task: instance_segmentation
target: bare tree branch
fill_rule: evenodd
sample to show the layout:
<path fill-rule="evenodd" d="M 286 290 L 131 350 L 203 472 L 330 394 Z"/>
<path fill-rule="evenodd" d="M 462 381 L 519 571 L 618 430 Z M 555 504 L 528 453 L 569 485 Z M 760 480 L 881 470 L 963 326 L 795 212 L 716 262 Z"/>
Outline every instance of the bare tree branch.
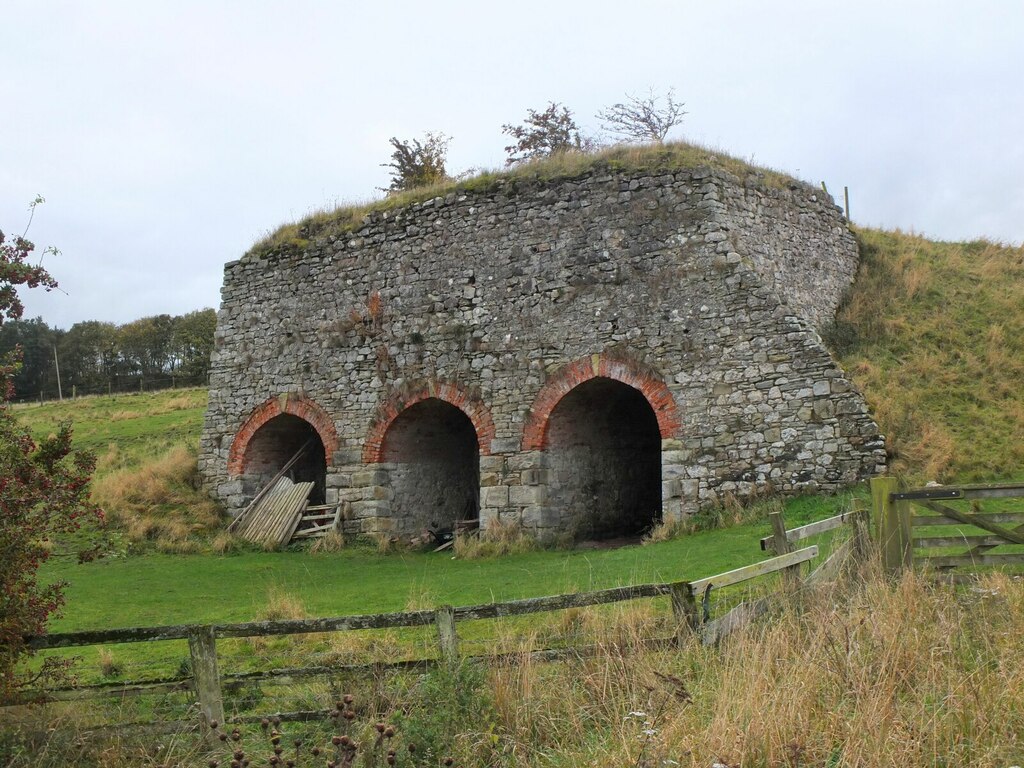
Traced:
<path fill-rule="evenodd" d="M 595 115 L 602 123 L 602 129 L 630 140 L 663 143 L 669 131 L 674 127 L 682 123 L 683 116 L 687 114 L 683 109 L 684 103 L 675 101 L 674 89 L 670 88 L 663 100 L 652 88 L 646 97 L 640 97 L 627 94 L 626 102 L 617 103 Z"/>

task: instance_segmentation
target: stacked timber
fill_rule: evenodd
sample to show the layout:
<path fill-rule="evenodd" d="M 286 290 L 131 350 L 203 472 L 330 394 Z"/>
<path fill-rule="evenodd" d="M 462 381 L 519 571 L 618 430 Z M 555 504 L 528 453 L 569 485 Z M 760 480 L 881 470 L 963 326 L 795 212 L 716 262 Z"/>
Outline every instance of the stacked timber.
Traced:
<path fill-rule="evenodd" d="M 315 483 L 309 482 L 294 483 L 286 477 L 282 477 L 277 480 L 272 489 L 250 507 L 246 511 L 237 521 L 235 533 L 242 538 L 262 546 L 282 546 L 290 541 L 305 511 L 309 495 Z"/>

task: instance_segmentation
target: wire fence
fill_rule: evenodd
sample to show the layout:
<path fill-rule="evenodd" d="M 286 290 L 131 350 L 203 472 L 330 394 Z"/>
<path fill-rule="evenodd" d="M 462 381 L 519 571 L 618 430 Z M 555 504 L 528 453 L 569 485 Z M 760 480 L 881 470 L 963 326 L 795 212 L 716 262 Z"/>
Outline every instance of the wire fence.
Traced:
<path fill-rule="evenodd" d="M 84 396 L 125 394 L 210 385 L 208 373 L 198 376 L 170 374 L 147 375 L 125 375 L 115 376 L 103 383 L 93 383 L 89 385 L 70 384 L 59 387 L 55 384 L 45 386 L 37 392 L 18 392 L 9 401 L 18 404 L 41 404 L 49 402 L 73 399 Z"/>

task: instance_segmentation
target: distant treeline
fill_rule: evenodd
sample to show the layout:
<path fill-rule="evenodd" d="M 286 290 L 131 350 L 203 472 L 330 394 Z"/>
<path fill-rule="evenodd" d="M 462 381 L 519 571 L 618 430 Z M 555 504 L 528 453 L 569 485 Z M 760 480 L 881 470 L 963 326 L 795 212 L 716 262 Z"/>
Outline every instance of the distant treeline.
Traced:
<path fill-rule="evenodd" d="M 51 399 L 64 396 L 157 389 L 180 385 L 206 384 L 216 324 L 216 312 L 212 309 L 203 309 L 179 316 L 165 314 L 142 318 L 122 325 L 97 321 L 78 322 L 66 331 L 49 327 L 41 318 L 4 322 L 0 327 L 0 355 L 20 345 L 22 352 L 22 368 L 14 380 L 15 400 Z"/>

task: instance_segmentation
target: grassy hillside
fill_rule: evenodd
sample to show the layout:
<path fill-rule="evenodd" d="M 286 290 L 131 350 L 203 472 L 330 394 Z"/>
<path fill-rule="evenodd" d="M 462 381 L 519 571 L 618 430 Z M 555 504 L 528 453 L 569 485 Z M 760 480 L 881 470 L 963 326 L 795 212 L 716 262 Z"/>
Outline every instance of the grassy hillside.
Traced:
<path fill-rule="evenodd" d="M 207 398 L 206 389 L 190 388 L 144 393 L 120 394 L 109 396 L 89 396 L 57 402 L 48 402 L 42 405 L 30 404 L 13 406 L 16 417 L 38 437 L 45 437 L 63 420 L 71 419 L 74 426 L 74 443 L 77 448 L 93 451 L 100 458 L 114 445 L 122 465 L 141 462 L 176 445 L 197 445 Z"/>
<path fill-rule="evenodd" d="M 887 438 L 894 469 L 917 481 L 973 481 L 1024 477 L 1024 250 L 982 241 L 947 244 L 904 233 L 862 229 L 857 232 L 863 260 L 854 288 L 838 315 L 836 326 L 826 339 L 867 399 Z"/>
<path fill-rule="evenodd" d="M 104 510 L 113 530 L 126 534 L 131 543 L 151 545 L 165 551 L 195 551 L 203 546 L 202 540 L 221 525 L 217 506 L 200 489 L 196 456 L 207 396 L 205 389 L 195 388 L 145 393 L 93 396 L 41 405 L 15 406 L 15 414 L 38 438 L 48 435 L 65 419 L 73 423 L 73 443 L 77 449 L 92 451 L 98 457 L 92 495 Z M 85 531 L 86 538 L 95 531 Z"/>

